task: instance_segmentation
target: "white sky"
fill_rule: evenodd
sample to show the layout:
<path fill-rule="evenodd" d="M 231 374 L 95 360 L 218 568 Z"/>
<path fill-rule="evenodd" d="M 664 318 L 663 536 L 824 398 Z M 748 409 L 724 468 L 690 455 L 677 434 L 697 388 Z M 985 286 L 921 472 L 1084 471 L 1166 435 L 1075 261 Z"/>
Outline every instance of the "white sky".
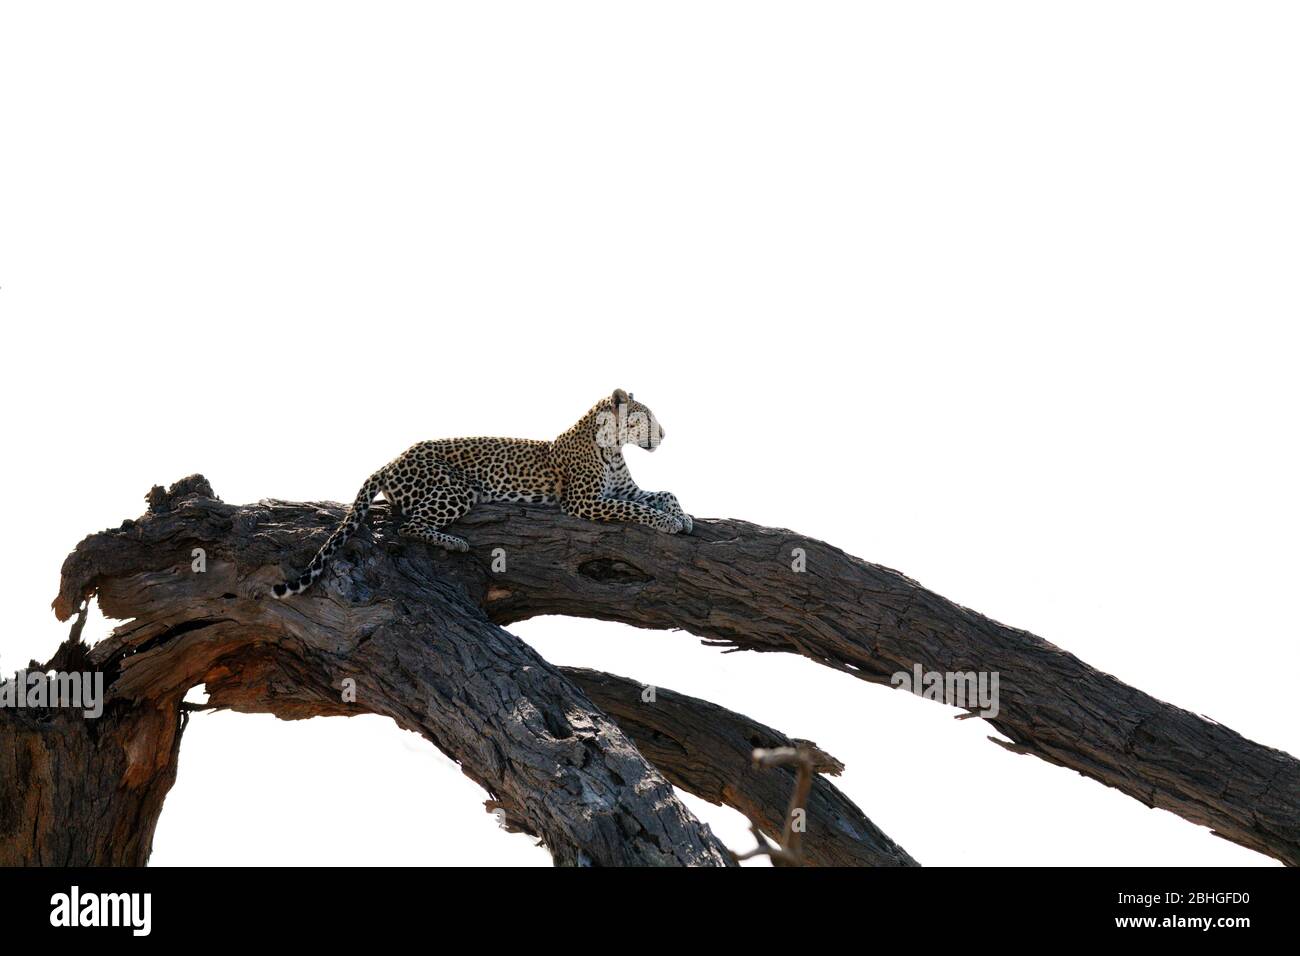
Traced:
<path fill-rule="evenodd" d="M 1296 7 L 1270 3 L 1009 3 L 233 4 L 7 5 L 0 26 L 0 318 L 6 330 L 3 497 L 12 505 L 0 558 L 4 619 L 0 669 L 47 657 L 67 632 L 49 613 L 62 559 L 82 536 L 141 513 L 147 488 L 201 470 L 225 500 L 351 498 L 368 473 L 418 439 L 469 434 L 552 437 L 616 385 L 651 404 L 669 433 L 657 455 L 628 454 L 642 487 L 672 489 L 690 511 L 793 528 L 902 571 L 949 598 L 1049 639 L 1117 677 L 1270 745 L 1300 754 L 1295 704 L 1300 463 L 1295 445 L 1300 184 Z M 1267 864 L 1267 860 L 1065 770 L 994 747 L 982 721 L 782 655 L 721 654 L 687 637 L 585 621 L 540 618 L 512 628 L 554 662 L 595 666 L 708 698 L 823 746 L 849 765 L 839 785 L 923 864 Z M 528 838 L 498 832 L 478 789 L 429 746 L 376 717 L 297 722 L 221 713 L 192 720 L 155 842 L 154 863 L 549 863 Z M 689 800 L 734 848 L 750 846 L 741 818 Z"/>

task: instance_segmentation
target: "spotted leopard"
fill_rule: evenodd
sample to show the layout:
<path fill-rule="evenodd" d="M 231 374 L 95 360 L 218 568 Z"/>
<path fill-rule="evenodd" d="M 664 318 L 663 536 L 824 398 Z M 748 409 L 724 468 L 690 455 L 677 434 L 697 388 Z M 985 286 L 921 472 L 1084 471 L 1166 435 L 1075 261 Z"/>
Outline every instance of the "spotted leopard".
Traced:
<path fill-rule="evenodd" d="M 380 493 L 402 513 L 401 535 L 454 551 L 468 551 L 467 541 L 444 531 L 480 501 L 496 501 L 558 504 L 565 513 L 590 520 L 640 523 L 666 533 L 691 533 L 693 522 L 672 493 L 643 491 L 630 477 L 621 447 L 629 443 L 654 452 L 666 433 L 650 409 L 620 388 L 591 408 L 576 424 L 552 441 L 483 437 L 435 440 L 418 443 L 368 478 L 344 517 L 301 575 L 273 586 L 276 598 L 299 593 L 319 578 L 337 552 L 357 528 Z"/>

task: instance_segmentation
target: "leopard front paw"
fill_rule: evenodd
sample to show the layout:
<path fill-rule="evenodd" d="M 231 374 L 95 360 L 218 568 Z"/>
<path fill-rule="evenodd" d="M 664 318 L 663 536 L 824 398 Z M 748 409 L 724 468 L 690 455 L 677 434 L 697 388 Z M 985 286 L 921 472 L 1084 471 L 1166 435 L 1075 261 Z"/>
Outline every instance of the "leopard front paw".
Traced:
<path fill-rule="evenodd" d="M 677 534 L 682 532 L 684 526 L 680 519 L 673 515 L 665 513 L 661 513 L 651 525 L 654 529 L 664 533 L 673 534 Z"/>

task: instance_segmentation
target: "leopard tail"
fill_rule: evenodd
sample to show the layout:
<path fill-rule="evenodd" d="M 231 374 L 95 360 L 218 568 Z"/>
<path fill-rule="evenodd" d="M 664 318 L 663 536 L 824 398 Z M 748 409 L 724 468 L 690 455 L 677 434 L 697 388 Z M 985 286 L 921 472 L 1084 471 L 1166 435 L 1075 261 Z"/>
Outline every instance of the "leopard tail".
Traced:
<path fill-rule="evenodd" d="M 304 591 L 321 576 L 336 553 L 355 531 L 368 512 L 374 500 L 383 488 L 387 469 L 382 469 L 370 477 L 361 489 L 343 519 L 314 557 L 302 575 L 275 585 L 273 591 L 275 597 L 281 598 Z"/>

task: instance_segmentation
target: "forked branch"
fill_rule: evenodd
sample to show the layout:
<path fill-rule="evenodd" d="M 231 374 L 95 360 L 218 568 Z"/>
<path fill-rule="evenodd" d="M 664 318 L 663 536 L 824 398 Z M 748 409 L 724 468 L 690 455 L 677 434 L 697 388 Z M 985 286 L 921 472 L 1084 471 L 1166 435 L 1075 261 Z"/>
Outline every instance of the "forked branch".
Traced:
<path fill-rule="evenodd" d="M 119 749 L 93 754 L 66 720 L 37 727 L 3 714 L 23 734 L 3 737 L 0 765 L 19 769 L 0 793 L 0 857 L 23 856 L 14 835 L 32 825 L 45 849 L 27 849 L 30 860 L 112 861 L 111 826 L 72 841 L 52 834 L 83 806 L 112 805 L 114 797 L 85 784 L 86 776 L 102 775 L 130 797 L 129 817 L 148 824 L 130 859 L 142 863 L 173 765 L 181 727 L 180 696 L 202 682 L 216 705 L 293 717 L 369 709 L 423 734 L 456 759 L 510 816 L 541 837 L 559 862 L 725 865 L 732 857 L 677 801 L 668 780 L 739 808 L 774 834 L 773 803 L 746 784 L 728 798 L 691 759 L 675 769 L 656 745 L 697 731 L 691 719 L 665 732 L 666 708 L 636 708 L 625 688 L 602 698 L 597 684 L 621 679 L 559 671 L 500 626 L 542 613 L 594 617 L 652 628 L 679 628 L 732 649 L 792 652 L 874 683 L 888 683 L 897 672 L 999 673 L 999 713 L 988 721 L 1015 749 L 1076 771 L 1292 865 L 1300 863 L 1300 761 L 1126 685 L 1041 639 L 959 607 L 899 574 L 792 532 L 732 521 L 698 521 L 690 536 L 658 534 L 642 527 L 582 521 L 539 507 L 483 505 L 456 526 L 474 548 L 459 556 L 400 541 L 387 508 L 378 508 L 318 585 L 303 596 L 279 603 L 266 595 L 270 584 L 311 556 L 342 515 L 340 506 L 269 502 L 242 507 L 222 504 L 198 476 L 155 495 L 145 518 L 87 538 L 66 561 L 56 611 L 66 621 L 95 593 L 106 615 L 130 621 L 89 653 L 110 676 L 111 703 L 96 733 L 118 733 Z M 912 861 L 857 819 L 860 848 L 833 852 L 816 841 L 811 819 L 800 853 L 848 862 Z M 859 818 L 814 779 L 807 800 L 815 806 L 819 793 L 847 820 Z M 38 806 L 13 779 L 44 788 Z M 356 704 L 341 701 L 339 687 L 355 680 Z M 206 571 L 190 570 L 195 547 L 206 553 Z M 695 741 L 696 753 L 721 754 L 724 747 Z M 783 839 L 787 807 L 775 803 Z"/>

